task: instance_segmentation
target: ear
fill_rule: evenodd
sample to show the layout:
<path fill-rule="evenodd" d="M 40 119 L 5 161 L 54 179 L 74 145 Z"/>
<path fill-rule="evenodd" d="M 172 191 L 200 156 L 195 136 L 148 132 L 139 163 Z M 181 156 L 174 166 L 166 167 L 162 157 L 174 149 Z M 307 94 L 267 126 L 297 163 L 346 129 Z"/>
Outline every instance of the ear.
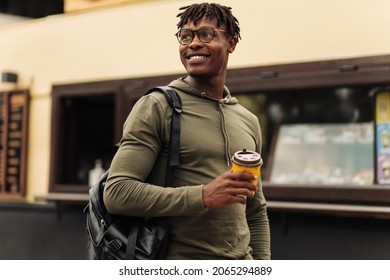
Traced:
<path fill-rule="evenodd" d="M 230 37 L 228 40 L 228 44 L 227 49 L 229 53 L 233 53 L 238 42 L 237 38 L 234 36 Z"/>

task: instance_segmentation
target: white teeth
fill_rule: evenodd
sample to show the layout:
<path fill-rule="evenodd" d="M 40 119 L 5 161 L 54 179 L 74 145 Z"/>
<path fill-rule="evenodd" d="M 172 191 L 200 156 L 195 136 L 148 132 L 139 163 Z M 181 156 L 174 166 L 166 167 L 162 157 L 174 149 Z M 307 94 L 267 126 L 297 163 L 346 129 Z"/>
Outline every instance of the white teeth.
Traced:
<path fill-rule="evenodd" d="M 204 56 L 192 56 L 189 58 L 190 60 L 195 59 L 201 59 L 206 57 Z"/>

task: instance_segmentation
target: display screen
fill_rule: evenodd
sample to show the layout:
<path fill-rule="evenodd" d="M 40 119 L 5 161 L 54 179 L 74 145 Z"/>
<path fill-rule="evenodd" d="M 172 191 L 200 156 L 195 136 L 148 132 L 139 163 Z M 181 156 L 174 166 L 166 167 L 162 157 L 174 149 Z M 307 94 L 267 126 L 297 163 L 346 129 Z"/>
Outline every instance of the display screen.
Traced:
<path fill-rule="evenodd" d="M 334 185 L 343 184 L 366 185 L 372 185 L 374 180 L 374 140 L 373 123 L 349 123 L 347 124 L 285 124 L 280 126 L 276 142 L 271 172 L 270 181 L 274 183 L 325 184 Z"/>

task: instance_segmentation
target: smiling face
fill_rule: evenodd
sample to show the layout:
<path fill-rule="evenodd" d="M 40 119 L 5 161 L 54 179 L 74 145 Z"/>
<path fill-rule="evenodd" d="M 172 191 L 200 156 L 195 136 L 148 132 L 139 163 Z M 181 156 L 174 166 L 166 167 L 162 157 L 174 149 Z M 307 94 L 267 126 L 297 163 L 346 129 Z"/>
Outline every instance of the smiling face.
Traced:
<path fill-rule="evenodd" d="M 205 43 L 199 40 L 198 36 L 194 36 L 192 42 L 187 45 L 180 45 L 179 49 L 180 59 L 188 74 L 192 78 L 203 78 L 210 79 L 216 77 L 225 77 L 229 54 L 233 51 L 237 42 L 235 38 L 227 35 L 227 33 L 219 30 L 224 30 L 224 26 L 218 27 L 217 25 L 217 21 L 204 18 L 195 24 L 193 22 L 189 22 L 181 28 L 183 29 L 198 30 L 203 27 L 208 26 L 218 30 L 214 30 L 214 39 L 207 43 Z"/>

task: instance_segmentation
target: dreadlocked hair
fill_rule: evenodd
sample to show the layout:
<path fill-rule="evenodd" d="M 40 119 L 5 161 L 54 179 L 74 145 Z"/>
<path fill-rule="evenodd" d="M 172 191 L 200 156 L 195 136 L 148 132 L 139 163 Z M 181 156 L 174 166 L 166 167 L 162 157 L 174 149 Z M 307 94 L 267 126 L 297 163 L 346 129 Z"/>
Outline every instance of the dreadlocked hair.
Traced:
<path fill-rule="evenodd" d="M 221 5 L 214 3 L 203 3 L 199 4 L 194 4 L 187 6 L 182 7 L 178 10 L 183 11 L 176 16 L 181 19 L 177 25 L 178 29 L 182 28 L 186 24 L 191 21 L 195 24 L 200 20 L 205 17 L 211 20 L 216 19 L 218 27 L 225 26 L 228 34 L 237 38 L 237 40 L 241 38 L 240 33 L 239 22 L 235 16 L 231 12 L 231 7 Z"/>

